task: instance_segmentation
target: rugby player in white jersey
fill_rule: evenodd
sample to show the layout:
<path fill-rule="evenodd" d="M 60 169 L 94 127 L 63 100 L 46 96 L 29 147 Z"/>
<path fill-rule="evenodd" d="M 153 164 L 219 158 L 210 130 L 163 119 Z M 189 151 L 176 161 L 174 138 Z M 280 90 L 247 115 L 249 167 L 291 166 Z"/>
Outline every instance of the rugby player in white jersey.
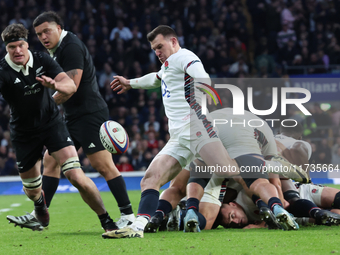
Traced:
<path fill-rule="evenodd" d="M 247 155 L 237 162 L 228 155 L 210 121 L 209 115 L 202 115 L 200 103 L 201 92 L 195 87 L 195 80 L 200 79 L 209 80 L 209 76 L 205 71 L 200 59 L 193 52 L 180 48 L 175 31 L 170 27 L 162 25 L 156 28 L 147 35 L 148 40 L 151 44 L 151 47 L 162 64 L 161 69 L 158 73 L 151 73 L 136 79 L 128 80 L 120 76 L 115 76 L 111 84 L 111 88 L 120 94 L 132 88 L 143 89 L 162 87 L 163 102 L 166 114 L 169 120 L 169 127 L 170 139 L 166 145 L 154 159 L 148 168 L 144 177 L 141 182 L 142 193 L 138 211 L 137 218 L 133 224 L 121 230 L 108 232 L 102 235 L 105 238 L 143 237 L 145 227 L 157 207 L 160 187 L 175 177 L 194 157 L 199 155 L 208 166 L 224 166 L 235 171 L 222 173 L 226 176 L 239 175 L 239 168 L 242 164 L 259 165 L 263 163 L 261 159 Z M 257 173 L 257 184 L 249 188 L 255 188 L 254 194 L 267 193 L 266 183 L 269 184 L 267 174 Z M 188 203 L 196 203 L 196 201 L 188 199 Z M 272 204 L 281 204 L 279 199 Z"/>
<path fill-rule="evenodd" d="M 118 231 L 107 232 L 102 238 L 143 237 L 145 225 L 147 224 L 151 216 L 156 210 L 159 197 L 159 191 L 160 187 L 175 177 L 182 169 L 186 165 L 190 162 L 195 155 L 200 155 L 205 162 L 210 165 L 232 166 L 237 170 L 233 173 L 225 173 L 230 174 L 237 175 L 239 169 L 235 160 L 231 159 L 223 146 L 209 120 L 209 116 L 202 114 L 200 105 L 199 105 L 201 93 L 194 85 L 194 80 L 200 78 L 204 78 L 209 81 L 209 76 L 205 71 L 200 59 L 195 54 L 188 50 L 182 49 L 179 45 L 176 33 L 171 27 L 161 25 L 156 28 L 146 36 L 151 45 L 151 47 L 162 64 L 160 72 L 151 73 L 136 79 L 128 80 L 120 76 L 115 76 L 111 84 L 111 88 L 120 94 L 132 88 L 137 89 L 147 89 L 161 87 L 166 116 L 169 118 L 169 127 L 170 139 L 166 145 L 153 160 L 149 166 L 141 182 L 141 188 L 142 192 L 137 217 L 133 224 Z"/>
<path fill-rule="evenodd" d="M 325 210 L 320 210 L 320 208 L 327 208 L 340 209 L 340 194 L 339 190 L 333 188 L 316 185 L 308 185 L 302 184 L 297 191 L 294 184 L 289 180 L 281 180 L 283 190 L 285 199 L 290 203 L 288 210 L 293 213 L 297 217 L 303 217 L 307 221 L 311 218 L 315 219 L 317 224 L 326 224 L 327 222 L 332 223 L 337 216 Z M 303 127 L 299 124 L 294 127 L 288 121 L 286 127 L 280 126 L 280 134 L 276 135 L 275 137 L 279 153 L 291 163 L 303 166 L 307 171 L 312 151 L 311 145 L 305 141 L 302 140 Z"/>

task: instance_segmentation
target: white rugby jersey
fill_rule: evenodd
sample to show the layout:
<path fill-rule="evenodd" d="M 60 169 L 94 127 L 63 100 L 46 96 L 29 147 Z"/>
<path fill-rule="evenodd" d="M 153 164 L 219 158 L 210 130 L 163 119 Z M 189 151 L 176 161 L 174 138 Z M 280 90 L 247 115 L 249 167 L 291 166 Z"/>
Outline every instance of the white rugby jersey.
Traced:
<path fill-rule="evenodd" d="M 261 221 L 260 215 L 259 214 L 259 210 L 257 206 L 254 203 L 250 197 L 246 194 L 244 190 L 242 190 L 238 193 L 237 197 L 234 202 L 235 202 L 240 205 L 243 209 L 248 219 L 248 223 L 252 223 L 256 221 Z"/>
<path fill-rule="evenodd" d="M 216 123 L 223 123 L 229 121 L 225 124 L 217 124 L 218 131 L 218 135 L 231 158 L 235 158 L 242 155 L 251 154 L 259 154 L 265 156 L 273 156 L 277 154 L 277 149 L 273 132 L 265 121 L 248 111 L 244 111 L 244 115 L 233 115 L 233 108 L 222 108 L 224 109 L 217 110 L 210 113 L 210 117 L 216 120 Z M 241 123 L 243 124 L 236 124 Z"/>
<path fill-rule="evenodd" d="M 279 134 L 275 136 L 275 139 L 280 142 L 288 149 L 292 148 L 293 145 L 298 142 L 301 143 L 302 143 L 307 147 L 308 155 L 308 159 L 310 159 L 312 153 L 312 149 L 310 144 L 307 142 L 302 140 L 298 140 L 291 137 L 286 136 L 281 134 Z"/>
<path fill-rule="evenodd" d="M 190 91 L 190 86 L 193 82 L 193 79 L 202 78 L 209 79 L 209 75 L 205 71 L 200 59 L 192 52 L 186 49 L 181 48 L 179 51 L 171 55 L 163 64 L 160 71 L 157 74 L 157 78 L 161 80 L 162 97 L 166 115 L 169 120 L 169 130 L 177 129 L 184 126 L 190 122 L 190 113 L 194 114 L 189 104 L 194 102 L 193 99 L 196 99 L 197 103 L 201 105 L 202 92 L 196 88 Z M 200 105 L 198 110 L 200 111 Z"/>

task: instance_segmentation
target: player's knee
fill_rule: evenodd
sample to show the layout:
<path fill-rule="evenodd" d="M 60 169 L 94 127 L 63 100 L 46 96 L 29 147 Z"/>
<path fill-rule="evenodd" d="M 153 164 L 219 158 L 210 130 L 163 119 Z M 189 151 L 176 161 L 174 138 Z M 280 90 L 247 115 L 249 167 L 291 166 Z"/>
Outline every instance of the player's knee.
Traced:
<path fill-rule="evenodd" d="M 22 179 L 22 183 L 26 194 L 30 199 L 32 199 L 37 196 L 40 192 L 42 184 L 42 178 L 40 174 L 38 177 L 32 178 Z"/>
<path fill-rule="evenodd" d="M 284 199 L 290 203 L 291 205 L 296 201 L 300 199 L 300 196 L 298 191 L 293 190 L 289 190 L 283 193 L 284 197 Z"/>
<path fill-rule="evenodd" d="M 191 177 L 190 179 L 189 177 L 188 184 L 193 183 L 195 183 L 201 186 L 202 186 L 203 190 L 205 188 L 210 180 L 211 179 L 205 178 L 195 178 Z"/>
<path fill-rule="evenodd" d="M 77 157 L 71 157 L 69 158 L 62 164 L 61 169 L 64 174 L 66 174 L 68 171 L 76 169 L 80 169 L 81 167 L 79 160 L 79 158 Z"/>

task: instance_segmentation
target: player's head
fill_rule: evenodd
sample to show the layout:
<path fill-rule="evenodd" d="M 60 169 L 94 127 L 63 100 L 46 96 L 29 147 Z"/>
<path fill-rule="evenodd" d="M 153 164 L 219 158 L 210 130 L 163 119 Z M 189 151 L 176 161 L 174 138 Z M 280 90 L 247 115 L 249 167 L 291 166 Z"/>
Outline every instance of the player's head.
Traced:
<path fill-rule="evenodd" d="M 179 47 L 177 35 L 175 31 L 170 27 L 165 25 L 160 25 L 153 30 L 147 34 L 147 38 L 151 45 L 151 47 L 155 52 L 156 55 L 159 59 L 161 63 L 164 63 L 169 56 L 175 53 L 179 50 L 180 47 Z"/>
<path fill-rule="evenodd" d="M 286 120 L 284 123 L 285 126 L 284 127 L 281 123 L 280 129 L 280 133 L 286 136 L 291 137 L 295 139 L 300 140 L 302 139 L 303 129 L 302 125 L 296 121 L 290 120 Z"/>
<path fill-rule="evenodd" d="M 58 14 L 52 11 L 48 11 L 41 14 L 33 21 L 33 26 L 38 37 L 38 38 L 43 45 L 46 49 L 51 49 L 55 48 L 58 44 L 62 30 L 64 29 L 64 25 L 62 20 Z"/>
<path fill-rule="evenodd" d="M 236 203 L 231 202 L 228 204 L 224 204 L 221 206 L 220 213 L 220 225 L 221 225 L 226 228 L 241 228 L 247 225 L 248 223 L 248 219 L 242 207 Z"/>
<path fill-rule="evenodd" d="M 21 24 L 11 24 L 4 29 L 1 35 L 2 39 L 4 42 L 6 46 L 6 50 L 8 53 L 11 61 L 17 65 L 24 65 L 28 62 L 29 58 L 27 38 L 28 38 L 28 30 Z"/>

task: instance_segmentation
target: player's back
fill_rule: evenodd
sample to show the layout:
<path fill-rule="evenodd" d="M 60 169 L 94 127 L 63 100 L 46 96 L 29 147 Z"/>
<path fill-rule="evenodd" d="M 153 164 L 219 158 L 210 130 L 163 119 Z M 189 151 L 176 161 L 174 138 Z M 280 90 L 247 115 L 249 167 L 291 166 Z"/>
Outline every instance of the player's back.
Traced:
<path fill-rule="evenodd" d="M 233 158 L 243 155 L 250 154 L 261 154 L 265 156 L 271 155 L 274 156 L 277 152 L 274 136 L 272 131 L 266 122 L 250 112 L 249 111 L 245 111 L 244 115 L 233 115 L 233 108 L 222 108 L 224 109 L 217 110 L 210 113 L 211 118 L 215 120 L 216 125 L 218 129 L 218 135 L 229 154 Z"/>

